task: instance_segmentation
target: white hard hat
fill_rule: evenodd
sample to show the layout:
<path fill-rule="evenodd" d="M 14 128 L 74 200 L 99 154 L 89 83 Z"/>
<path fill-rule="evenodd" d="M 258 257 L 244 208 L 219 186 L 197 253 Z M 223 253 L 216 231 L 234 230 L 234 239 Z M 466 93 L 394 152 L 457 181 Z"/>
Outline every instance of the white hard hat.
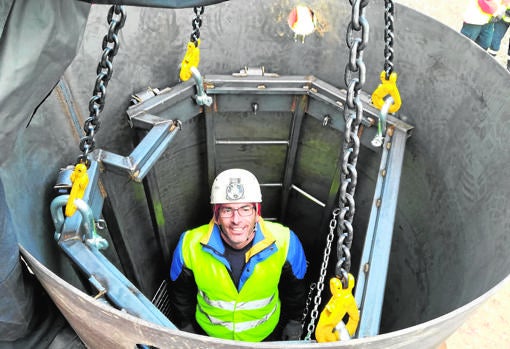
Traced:
<path fill-rule="evenodd" d="M 218 174 L 213 183 L 211 191 L 211 204 L 216 204 L 242 202 L 253 202 L 258 203 L 262 202 L 262 197 L 259 183 L 256 177 L 249 171 L 242 169 L 229 169 Z"/>

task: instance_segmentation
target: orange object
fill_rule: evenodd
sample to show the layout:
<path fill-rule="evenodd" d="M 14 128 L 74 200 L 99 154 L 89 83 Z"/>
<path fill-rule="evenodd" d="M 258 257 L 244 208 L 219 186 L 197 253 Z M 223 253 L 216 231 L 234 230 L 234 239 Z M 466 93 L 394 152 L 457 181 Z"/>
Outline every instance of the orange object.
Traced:
<path fill-rule="evenodd" d="M 288 16 L 287 21 L 289 26 L 296 35 L 306 36 L 314 32 L 317 26 L 317 20 L 313 11 L 309 7 L 302 5 L 298 5 L 292 9 Z"/>

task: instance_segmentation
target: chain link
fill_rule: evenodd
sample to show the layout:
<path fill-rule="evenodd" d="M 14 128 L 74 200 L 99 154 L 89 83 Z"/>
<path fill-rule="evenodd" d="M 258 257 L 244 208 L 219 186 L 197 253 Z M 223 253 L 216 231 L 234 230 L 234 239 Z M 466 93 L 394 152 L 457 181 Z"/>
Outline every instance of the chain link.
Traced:
<path fill-rule="evenodd" d="M 308 295 L 305 305 L 305 306 L 301 319 L 301 325 L 302 331 L 304 330 L 305 322 L 307 316 L 308 316 L 310 304 L 311 304 L 314 290 L 316 289 L 317 285 L 316 283 L 311 283 Z"/>
<path fill-rule="evenodd" d="M 192 21 L 192 24 L 193 30 L 190 37 L 190 41 L 194 43 L 196 48 L 197 46 L 198 48 L 198 41 L 200 37 L 200 29 L 202 25 L 202 18 L 199 16 L 203 15 L 205 9 L 204 5 L 199 7 L 194 7 L 194 10 L 195 16 Z"/>
<path fill-rule="evenodd" d="M 385 59 L 384 70 L 386 74 L 386 80 L 389 80 L 390 75 L 393 71 L 393 65 L 394 51 L 393 47 L 394 41 L 394 5 L 393 0 L 385 0 L 385 44 L 384 53 Z"/>
<path fill-rule="evenodd" d="M 347 27 L 346 43 L 351 53 L 345 69 L 345 83 L 347 87 L 347 94 L 344 110 L 345 128 L 341 169 L 341 182 L 339 196 L 339 212 L 337 230 L 338 237 L 337 246 L 337 261 L 335 269 L 336 276 L 341 280 L 344 288 L 348 287 L 348 275 L 351 265 L 351 257 L 350 250 L 353 238 L 353 228 L 352 224 L 355 211 L 354 195 L 357 182 L 357 172 L 356 167 L 360 143 L 358 132 L 363 113 L 363 108 L 359 93 L 365 83 L 366 71 L 363 59 L 363 52 L 368 42 L 369 25 L 365 17 L 365 9 L 368 4 L 368 0 L 350 0 L 352 7 L 352 13 L 351 20 Z"/>
<path fill-rule="evenodd" d="M 89 166 L 88 156 L 95 148 L 95 142 L 94 138 L 100 126 L 99 113 L 103 110 L 105 103 L 106 89 L 113 72 L 113 66 L 112 62 L 114 57 L 118 52 L 119 46 L 118 32 L 124 26 L 126 18 L 126 12 L 123 6 L 115 5 L 110 8 L 107 17 L 109 28 L 108 33 L 104 36 L 102 44 L 103 53 L 97 68 L 97 76 L 93 92 L 93 95 L 89 101 L 89 117 L 85 120 L 83 129 L 86 134 L 80 139 L 79 148 L 82 152 L 78 159 L 77 163 L 83 163 Z"/>
<path fill-rule="evenodd" d="M 322 301 L 321 295 L 324 288 L 324 281 L 326 276 L 329 259 L 331 252 L 331 248 L 335 235 L 335 230 L 337 226 L 337 218 L 340 212 L 340 208 L 336 208 L 333 212 L 333 216 L 331 220 L 329 226 L 330 230 L 327 236 L 327 242 L 324 251 L 323 256 L 323 260 L 321 266 L 319 279 L 317 283 L 317 289 L 316 294 L 314 298 L 314 307 L 311 312 L 310 317 L 310 321 L 307 327 L 307 334 L 304 340 L 310 340 L 313 333 L 315 329 L 315 323 L 319 315 L 318 309 Z"/>

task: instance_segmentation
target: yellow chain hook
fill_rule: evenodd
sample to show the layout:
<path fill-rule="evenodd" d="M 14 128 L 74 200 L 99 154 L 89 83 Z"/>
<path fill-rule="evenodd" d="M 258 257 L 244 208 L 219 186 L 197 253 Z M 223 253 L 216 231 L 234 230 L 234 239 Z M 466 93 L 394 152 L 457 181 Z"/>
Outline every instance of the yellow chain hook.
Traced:
<path fill-rule="evenodd" d="M 372 102 L 375 107 L 380 110 L 384 104 L 384 98 L 388 95 L 392 97 L 394 101 L 393 105 L 389 108 L 388 112 L 393 113 L 397 112 L 401 106 L 401 99 L 399 91 L 396 84 L 397 79 L 397 75 L 394 71 L 390 74 L 389 79 L 386 79 L 386 72 L 383 70 L 380 75 L 381 82 L 375 90 L 372 95 Z"/>
<path fill-rule="evenodd" d="M 346 314 L 350 317 L 345 327 L 350 337 L 354 336 L 360 319 L 360 315 L 352 291 L 355 284 L 355 280 L 353 275 L 348 273 L 348 286 L 345 290 L 340 279 L 335 277 L 330 279 L 330 289 L 332 296 L 326 305 L 320 316 L 315 334 L 318 343 L 338 341 L 342 340 L 338 326 L 343 324 L 342 320 Z"/>
<path fill-rule="evenodd" d="M 82 199 L 89 180 L 86 166 L 83 162 L 76 165 L 74 170 L 70 177 L 72 184 L 72 186 L 67 204 L 66 203 L 65 214 L 68 218 L 76 212 L 77 208 L 74 202 L 76 198 Z"/>
<path fill-rule="evenodd" d="M 186 52 L 183 59 L 181 63 L 181 68 L 179 76 L 181 81 L 187 81 L 192 77 L 191 68 L 192 67 L 198 68 L 199 63 L 200 59 L 200 51 L 199 47 L 200 43 L 200 39 L 198 39 L 196 44 L 192 41 L 188 42 Z"/>

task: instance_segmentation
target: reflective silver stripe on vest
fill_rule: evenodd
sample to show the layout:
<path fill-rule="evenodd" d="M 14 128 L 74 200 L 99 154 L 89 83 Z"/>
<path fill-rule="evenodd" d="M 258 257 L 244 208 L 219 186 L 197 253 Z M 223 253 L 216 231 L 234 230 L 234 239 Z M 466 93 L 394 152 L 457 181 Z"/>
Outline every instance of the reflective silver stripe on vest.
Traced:
<path fill-rule="evenodd" d="M 216 308 L 232 311 L 237 310 L 253 310 L 257 309 L 262 308 L 270 304 L 274 297 L 274 294 L 270 297 L 263 299 L 253 301 L 236 303 L 235 301 L 231 301 L 211 300 L 207 296 L 203 291 L 198 291 L 206 303 Z"/>
<path fill-rule="evenodd" d="M 237 333 L 245 331 L 256 327 L 262 324 L 268 320 L 272 316 L 276 310 L 278 306 L 276 303 L 270 313 L 266 314 L 263 318 L 256 320 L 241 322 L 236 323 L 223 321 L 219 319 L 209 315 L 205 313 L 199 305 L 199 310 L 207 317 L 212 324 L 222 326 L 230 330 L 230 331 L 234 331 L 234 325 L 236 334 Z"/>

